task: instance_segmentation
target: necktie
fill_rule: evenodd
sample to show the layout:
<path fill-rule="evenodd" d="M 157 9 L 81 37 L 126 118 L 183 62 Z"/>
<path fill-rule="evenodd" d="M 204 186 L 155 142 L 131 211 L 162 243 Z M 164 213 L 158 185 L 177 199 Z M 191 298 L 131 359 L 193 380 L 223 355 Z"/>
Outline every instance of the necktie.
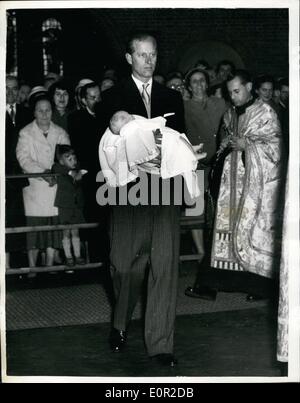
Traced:
<path fill-rule="evenodd" d="M 150 96 L 147 90 L 148 85 L 149 87 L 149 82 L 148 84 L 143 84 L 142 97 L 143 100 L 147 111 L 148 118 L 152 117 L 151 116 L 151 107 Z"/>
<path fill-rule="evenodd" d="M 10 105 L 10 115 L 13 123 L 15 126 L 15 111 L 13 105 Z"/>

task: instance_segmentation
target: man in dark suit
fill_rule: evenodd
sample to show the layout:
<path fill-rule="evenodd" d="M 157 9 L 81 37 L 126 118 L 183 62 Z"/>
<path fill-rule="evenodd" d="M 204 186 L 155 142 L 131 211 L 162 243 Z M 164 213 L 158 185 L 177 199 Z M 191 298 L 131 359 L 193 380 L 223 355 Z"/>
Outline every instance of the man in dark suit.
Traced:
<path fill-rule="evenodd" d="M 6 108 L 5 131 L 5 162 L 6 174 L 13 174 L 22 173 L 16 157 L 16 147 L 20 130 L 33 120 L 33 115 L 31 114 L 29 109 L 21 105 L 17 104 L 18 88 L 18 82 L 16 78 L 12 76 L 6 76 Z M 19 189 L 18 185 L 25 182 L 19 179 L 12 182 L 10 181 L 7 182 L 12 186 L 16 185 Z"/>
<path fill-rule="evenodd" d="M 74 149 L 78 159 L 80 167 L 89 171 L 83 178 L 82 185 L 85 203 L 83 209 L 85 218 L 87 222 L 92 222 L 97 221 L 101 212 L 96 202 L 95 194 L 96 192 L 96 176 L 100 168 L 98 158 L 97 148 L 99 143 L 102 124 L 99 115 L 97 105 L 100 101 L 100 90 L 99 85 L 95 82 L 91 81 L 82 87 L 80 95 L 82 102 L 82 108 L 71 113 L 68 117 L 68 126 L 71 143 Z M 97 229 L 81 230 L 83 237 L 88 243 L 88 248 L 89 256 L 93 262 L 106 258 L 105 253 L 102 253 L 102 248 L 99 248 L 99 238 L 101 237 L 102 241 L 107 243 L 105 239 L 102 239 L 101 230 Z"/>
<path fill-rule="evenodd" d="M 279 102 L 278 106 L 279 110 L 278 114 L 281 125 L 284 144 L 286 153 L 289 154 L 289 84 L 288 79 L 282 78 L 284 79 L 279 80 L 278 84 L 280 91 Z"/>
<path fill-rule="evenodd" d="M 7 76 L 6 79 L 6 131 L 8 146 L 12 144 L 17 142 L 18 133 L 22 128 L 33 120 L 33 116 L 28 108 L 23 106 L 24 105 L 17 104 L 18 90 L 18 83 L 17 79 L 13 76 Z"/>
<path fill-rule="evenodd" d="M 5 171 L 6 175 L 19 174 L 22 172 L 16 157 L 16 147 L 18 139 L 19 131 L 31 121 L 33 117 L 28 109 L 21 105 L 17 104 L 18 90 L 18 80 L 13 76 L 6 76 L 6 109 L 5 132 Z M 25 225 L 23 199 L 22 192 L 22 188 L 28 184 L 28 179 L 8 179 L 6 182 L 6 226 L 9 227 Z M 20 251 L 25 248 L 25 238 L 23 234 L 6 235 L 6 266 L 10 268 L 10 252 Z"/>
<path fill-rule="evenodd" d="M 100 138 L 100 121 L 98 111 L 96 107 L 100 100 L 100 92 L 99 85 L 95 82 L 90 82 L 81 88 L 81 94 L 83 106 L 81 109 L 75 111 L 69 115 L 68 120 L 69 136 L 79 161 L 81 167 L 88 170 L 87 178 L 89 178 L 93 175 L 96 176 L 99 169 L 98 161 L 96 157 L 97 155 L 97 148 Z M 95 184 L 95 177 L 90 179 Z"/>
<path fill-rule="evenodd" d="M 110 337 L 111 349 L 116 352 L 121 351 L 125 345 L 128 326 L 142 287 L 147 272 L 147 296 L 145 318 L 145 342 L 148 354 L 156 362 L 163 365 L 174 366 L 177 361 L 173 354 L 173 343 L 177 288 L 179 252 L 180 224 L 180 206 L 172 205 L 140 205 L 134 206 L 129 204 L 125 206 L 112 206 L 110 239 L 111 243 L 110 260 L 112 277 L 115 295 L 113 326 Z M 148 34 L 137 34 L 131 38 L 127 46 L 126 59 L 131 67 L 132 73 L 130 77 L 103 93 L 102 111 L 106 127 L 113 113 L 120 110 L 150 118 L 169 114 L 166 125 L 180 132 L 184 132 L 184 120 L 183 103 L 180 94 L 159 84 L 153 80 L 153 74 L 156 66 L 157 56 L 157 46 L 155 38 Z"/>

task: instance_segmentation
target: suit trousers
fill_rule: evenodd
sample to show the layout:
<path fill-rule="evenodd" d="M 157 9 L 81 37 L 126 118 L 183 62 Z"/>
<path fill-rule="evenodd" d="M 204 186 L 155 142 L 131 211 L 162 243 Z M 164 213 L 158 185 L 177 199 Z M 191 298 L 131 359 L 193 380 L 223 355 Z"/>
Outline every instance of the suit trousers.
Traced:
<path fill-rule="evenodd" d="M 147 291 L 145 321 L 145 340 L 147 351 L 150 356 L 162 353 L 173 353 L 174 324 L 176 313 L 180 233 L 180 206 L 127 206 L 116 206 L 112 207 L 111 225 L 110 232 L 111 249 L 110 253 L 111 271 L 115 295 L 115 302 L 113 324 L 116 329 L 126 330 L 139 297 L 145 278 L 147 282 Z"/>

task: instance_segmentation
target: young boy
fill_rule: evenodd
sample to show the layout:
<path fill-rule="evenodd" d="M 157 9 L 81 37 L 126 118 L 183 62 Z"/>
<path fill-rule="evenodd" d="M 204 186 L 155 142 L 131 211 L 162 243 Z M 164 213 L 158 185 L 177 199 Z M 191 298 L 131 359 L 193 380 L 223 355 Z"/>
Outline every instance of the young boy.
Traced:
<path fill-rule="evenodd" d="M 55 206 L 58 207 L 59 224 L 73 224 L 84 223 L 85 221 L 82 211 L 83 205 L 83 195 L 81 187 L 81 180 L 83 175 L 86 171 L 79 170 L 76 156 L 71 146 L 67 145 L 57 145 L 56 150 L 56 158 L 57 162 L 52 166 L 52 172 L 60 174 L 57 178 L 57 189 L 55 201 Z M 62 242 L 66 260 L 66 266 L 72 266 L 75 264 L 80 265 L 85 264 L 85 260 L 81 257 L 79 231 L 78 229 L 65 229 L 63 232 L 63 238 Z M 75 259 L 73 258 L 71 250 L 71 245 L 72 247 Z"/>

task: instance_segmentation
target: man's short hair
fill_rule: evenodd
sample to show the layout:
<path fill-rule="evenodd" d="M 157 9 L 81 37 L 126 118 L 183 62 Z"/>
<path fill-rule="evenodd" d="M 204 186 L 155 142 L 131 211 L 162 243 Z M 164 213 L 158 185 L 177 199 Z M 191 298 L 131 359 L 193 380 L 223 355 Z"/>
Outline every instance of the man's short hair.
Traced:
<path fill-rule="evenodd" d="M 243 69 L 237 69 L 234 74 L 230 74 L 227 79 L 226 82 L 227 83 L 231 81 L 237 77 L 238 77 L 243 85 L 248 84 L 246 83 L 252 82 L 252 78 L 249 72 Z"/>
<path fill-rule="evenodd" d="M 183 74 L 179 71 L 171 71 L 173 72 L 169 72 L 166 76 L 166 82 L 167 82 L 173 79 L 181 79 L 183 81 L 184 79 Z"/>
<path fill-rule="evenodd" d="M 136 32 L 132 34 L 131 35 L 127 42 L 126 49 L 126 53 L 131 54 L 133 54 L 135 49 L 134 48 L 134 42 L 137 41 L 144 41 L 149 39 L 154 43 L 156 48 L 157 48 L 157 42 L 153 34 L 146 32 Z"/>
<path fill-rule="evenodd" d="M 218 73 L 220 69 L 221 66 L 224 65 L 229 65 L 231 67 L 231 71 L 234 75 L 235 67 L 235 66 L 233 62 L 229 60 L 226 59 L 219 61 L 216 67 L 216 73 Z"/>
<path fill-rule="evenodd" d="M 283 78 L 279 80 L 278 81 L 278 87 L 281 91 L 283 85 L 284 86 L 290 87 L 289 86 L 289 82 L 288 78 Z"/>
<path fill-rule="evenodd" d="M 211 67 L 207 61 L 203 59 L 199 59 L 199 61 L 198 59 L 194 66 L 196 68 L 198 67 L 203 68 L 199 66 L 204 66 L 204 69 L 210 69 Z"/>
<path fill-rule="evenodd" d="M 17 77 L 14 76 L 10 74 L 8 75 L 6 75 L 6 81 L 11 80 L 17 81 L 16 82 L 18 86 L 19 84 Z"/>

